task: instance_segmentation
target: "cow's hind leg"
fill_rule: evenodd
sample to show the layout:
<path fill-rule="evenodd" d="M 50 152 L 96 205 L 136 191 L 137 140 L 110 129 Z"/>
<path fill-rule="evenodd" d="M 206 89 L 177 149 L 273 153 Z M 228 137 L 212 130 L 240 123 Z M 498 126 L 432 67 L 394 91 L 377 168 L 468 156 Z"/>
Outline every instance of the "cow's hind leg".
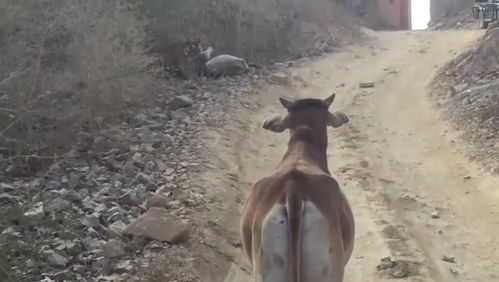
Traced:
<path fill-rule="evenodd" d="M 343 280 L 343 274 L 342 263 L 343 252 L 341 246 L 341 238 L 338 238 L 338 241 L 332 240 L 330 223 L 312 202 L 305 202 L 302 228 L 301 259 L 302 281 L 307 282 L 339 282 Z"/>
<path fill-rule="evenodd" d="M 280 205 L 278 204 L 271 209 L 264 221 L 262 226 L 261 243 L 260 264 L 258 276 L 259 276 L 261 282 L 289 282 L 287 270 L 288 246 L 288 222 L 286 209 L 284 205 Z"/>

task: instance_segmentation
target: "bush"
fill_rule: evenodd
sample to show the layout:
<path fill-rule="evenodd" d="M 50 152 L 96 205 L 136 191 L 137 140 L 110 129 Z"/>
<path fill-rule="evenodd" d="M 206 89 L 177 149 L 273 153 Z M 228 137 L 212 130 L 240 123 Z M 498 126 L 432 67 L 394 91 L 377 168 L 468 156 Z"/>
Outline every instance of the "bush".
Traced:
<path fill-rule="evenodd" d="M 136 18 L 131 7 L 118 1 L 84 0 L 0 0 L 0 94 L 0 153 L 5 157 L 14 157 L 22 155 L 51 155 L 68 151 L 74 143 L 77 132 L 83 129 L 89 131 L 100 129 L 126 116 L 129 111 L 147 102 L 158 89 L 160 80 L 156 58 L 145 52 L 144 22 Z"/>
<path fill-rule="evenodd" d="M 177 0 L 166 1 L 150 0 L 144 0 L 140 6 L 143 16 L 150 20 L 147 29 L 155 51 L 161 53 L 167 45 L 177 42 L 182 39 L 200 37 L 204 45 L 210 45 L 214 47 L 217 53 L 226 53 L 242 57 L 251 62 L 260 63 L 276 62 L 285 59 L 307 55 L 311 52 L 329 47 L 340 45 L 344 39 L 357 37 L 359 33 L 354 24 L 344 17 L 342 11 L 335 1 L 327 0 L 313 0 L 305 1 L 285 0 L 279 1 L 257 0 L 250 1 L 242 0 L 191 0 L 187 1 Z"/>

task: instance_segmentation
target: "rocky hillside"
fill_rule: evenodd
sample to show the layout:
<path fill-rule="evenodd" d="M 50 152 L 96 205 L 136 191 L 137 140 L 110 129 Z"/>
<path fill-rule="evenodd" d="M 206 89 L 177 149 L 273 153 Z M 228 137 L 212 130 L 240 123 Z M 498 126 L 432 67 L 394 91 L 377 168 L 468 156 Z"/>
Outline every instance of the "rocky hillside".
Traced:
<path fill-rule="evenodd" d="M 125 123 L 100 135 L 84 138 L 71 154 L 60 158 L 41 176 L 17 178 L 2 177 L 0 187 L 0 281 L 7 281 L 69 281 L 114 281 L 120 277 L 128 277 L 153 260 L 154 254 L 164 252 L 172 253 L 171 260 L 182 259 L 186 252 L 185 247 L 176 245 L 187 241 L 195 242 L 202 232 L 202 227 L 194 231 L 193 227 L 203 223 L 196 220 L 196 214 L 207 207 L 202 195 L 189 185 L 196 173 L 205 168 L 202 157 L 202 141 L 198 133 L 205 128 L 223 126 L 225 111 L 231 107 L 241 107 L 239 103 L 251 90 L 253 85 L 263 74 L 254 74 L 246 78 L 224 79 L 205 85 L 200 89 L 193 89 L 190 83 L 179 83 L 164 93 L 156 97 L 155 107 L 145 108 Z M 181 274 L 178 269 L 165 272 L 171 275 L 167 281 L 197 281 L 195 272 Z"/>
<path fill-rule="evenodd" d="M 429 25 L 431 29 L 452 29 L 457 28 L 457 29 L 474 27 L 478 27 L 477 21 L 472 17 L 471 8 L 473 0 L 441 0 L 437 1 L 430 1 L 431 21 Z"/>
<path fill-rule="evenodd" d="M 477 45 L 474 49 L 456 59 L 441 73 L 433 85 L 436 90 L 434 95 L 437 99 L 439 106 L 444 110 L 446 115 L 458 129 L 463 131 L 463 137 L 467 140 L 471 158 L 481 163 L 493 172 L 499 173 L 499 66 L 499 28 L 493 28 L 488 31 L 486 35 Z"/>

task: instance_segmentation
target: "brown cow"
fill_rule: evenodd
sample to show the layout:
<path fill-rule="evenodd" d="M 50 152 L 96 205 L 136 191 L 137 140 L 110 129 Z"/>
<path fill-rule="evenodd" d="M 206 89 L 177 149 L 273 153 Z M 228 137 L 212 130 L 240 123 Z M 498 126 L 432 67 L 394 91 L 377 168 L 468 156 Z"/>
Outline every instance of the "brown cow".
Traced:
<path fill-rule="evenodd" d="M 335 98 L 334 94 L 324 100 L 314 99 L 303 99 L 295 101 L 280 98 L 280 102 L 288 111 L 287 116 L 267 119 L 262 127 L 277 133 L 290 128 L 290 138 L 287 151 L 277 169 L 273 174 L 258 181 L 244 206 L 241 223 L 243 245 L 253 267 L 254 282 L 343 282 L 344 269 L 353 251 L 354 237 L 354 221 L 351 209 L 345 196 L 340 189 L 338 184 L 330 174 L 327 163 L 327 125 L 336 128 L 348 122 L 348 118 L 344 113 L 327 111 Z"/>

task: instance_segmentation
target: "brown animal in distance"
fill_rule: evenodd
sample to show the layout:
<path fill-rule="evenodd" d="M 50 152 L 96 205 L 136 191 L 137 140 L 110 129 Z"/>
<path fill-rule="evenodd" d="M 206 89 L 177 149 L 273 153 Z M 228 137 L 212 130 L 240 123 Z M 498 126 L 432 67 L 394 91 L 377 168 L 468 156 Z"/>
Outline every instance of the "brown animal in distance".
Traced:
<path fill-rule="evenodd" d="M 354 218 L 349 204 L 335 179 L 331 176 L 328 167 L 326 150 L 328 142 L 327 127 L 339 127 L 349 122 L 348 116 L 341 112 L 332 112 L 328 110 L 335 98 L 334 94 L 324 100 L 316 99 L 303 99 L 295 101 L 280 98 L 280 102 L 288 111 L 287 115 L 267 119 L 262 127 L 275 133 L 290 129 L 290 138 L 286 153 L 273 174 L 258 180 L 244 205 L 241 220 L 241 230 L 243 247 L 253 267 L 254 282 L 342 282 L 344 277 L 344 269 L 352 254 L 354 243 Z"/>
<path fill-rule="evenodd" d="M 172 67 L 179 70 L 184 78 L 189 79 L 196 79 L 197 77 L 193 69 L 192 60 L 202 52 L 202 48 L 201 43 L 199 38 L 195 40 L 184 40 L 183 42 L 174 44 L 167 46 L 163 52 L 163 58 L 165 65 Z"/>

